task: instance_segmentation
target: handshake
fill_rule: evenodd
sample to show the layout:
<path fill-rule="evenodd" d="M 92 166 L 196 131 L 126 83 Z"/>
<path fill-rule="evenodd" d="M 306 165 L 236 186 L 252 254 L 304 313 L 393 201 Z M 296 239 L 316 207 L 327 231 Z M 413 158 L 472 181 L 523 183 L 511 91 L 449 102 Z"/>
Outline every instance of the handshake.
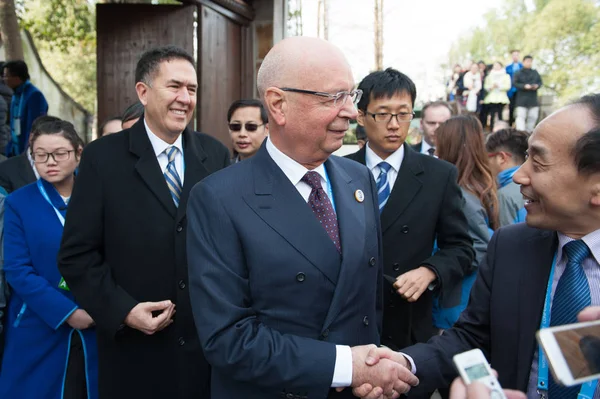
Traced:
<path fill-rule="evenodd" d="M 411 366 L 408 361 L 401 353 L 395 352 L 387 348 L 379 348 L 374 345 L 352 347 L 352 385 L 354 395 L 363 399 L 396 398 L 408 392 L 412 386 L 416 386 L 419 382 L 417 378 L 411 371 Z"/>

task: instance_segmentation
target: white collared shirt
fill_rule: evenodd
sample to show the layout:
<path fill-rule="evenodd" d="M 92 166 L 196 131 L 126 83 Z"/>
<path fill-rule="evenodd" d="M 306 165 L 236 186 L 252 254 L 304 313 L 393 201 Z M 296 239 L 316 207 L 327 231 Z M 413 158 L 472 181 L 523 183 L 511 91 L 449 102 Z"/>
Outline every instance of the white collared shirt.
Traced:
<path fill-rule="evenodd" d="M 404 157 L 404 145 L 403 145 L 386 159 L 382 160 L 374 151 L 370 149 L 369 143 L 366 144 L 366 165 L 373 175 L 376 182 L 381 171 L 377 164 L 384 162 L 388 163 L 391 167 L 387 173 L 387 177 L 391 190 L 393 188 Z"/>
<path fill-rule="evenodd" d="M 180 150 L 176 153 L 175 160 L 175 166 L 176 170 L 179 175 L 182 186 L 184 183 L 184 168 L 182 138 L 181 133 L 173 144 L 169 144 L 157 136 L 152 132 L 144 119 L 144 124 L 148 136 L 160 166 L 162 174 L 164 174 L 168 165 L 168 156 L 165 151 L 168 147 L 175 146 Z"/>
<path fill-rule="evenodd" d="M 304 175 L 311 170 L 306 168 L 276 148 L 268 136 L 266 146 L 267 151 L 273 160 L 296 188 L 307 203 L 312 189 L 307 183 L 300 181 Z M 327 182 L 324 165 L 322 164 L 313 170 L 321 176 L 321 184 L 324 191 L 329 195 L 328 191 Z"/>
<path fill-rule="evenodd" d="M 421 149 L 420 153 L 422 154 L 431 156 L 428 151 L 430 148 L 434 148 L 435 150 L 435 147 L 430 146 L 423 138 L 422 142 Z M 435 156 L 434 154 L 433 156 Z"/>

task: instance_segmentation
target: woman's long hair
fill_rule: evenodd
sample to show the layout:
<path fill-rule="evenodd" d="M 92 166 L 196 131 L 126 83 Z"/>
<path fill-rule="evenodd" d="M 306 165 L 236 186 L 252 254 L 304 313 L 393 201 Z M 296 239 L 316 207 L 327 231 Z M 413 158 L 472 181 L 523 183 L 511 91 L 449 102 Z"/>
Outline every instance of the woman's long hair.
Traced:
<path fill-rule="evenodd" d="M 497 185 L 489 164 L 489 158 L 485 148 L 482 124 L 478 119 L 470 115 L 460 115 L 451 118 L 439 126 L 436 132 L 436 147 L 438 157 L 455 165 L 458 170 L 458 185 L 470 192 L 479 198 L 487 213 L 490 227 L 495 231 L 499 226 L 499 205 L 497 195 Z"/>

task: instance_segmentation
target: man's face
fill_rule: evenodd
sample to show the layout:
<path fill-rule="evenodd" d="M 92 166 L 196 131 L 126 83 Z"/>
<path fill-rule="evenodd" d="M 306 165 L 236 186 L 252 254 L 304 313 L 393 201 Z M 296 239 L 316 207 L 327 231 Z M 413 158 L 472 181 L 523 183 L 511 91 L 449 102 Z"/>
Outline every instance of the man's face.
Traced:
<path fill-rule="evenodd" d="M 399 121 L 397 117 L 393 117 L 387 122 L 376 122 L 372 114 L 381 113 L 388 113 L 392 114 L 405 113 L 412 113 L 413 111 L 411 95 L 407 92 L 400 92 L 391 97 L 386 97 L 375 99 L 371 96 L 365 113 L 360 109 L 357 121 L 364 127 L 367 135 L 369 147 L 381 158 L 385 159 L 397 150 L 402 146 L 408 134 L 410 126 L 410 121 Z"/>
<path fill-rule="evenodd" d="M 18 77 L 12 74 L 11 73 L 8 68 L 4 68 L 3 74 L 2 77 L 4 81 L 7 86 L 14 90 L 16 88 L 22 84 L 22 80 Z"/>
<path fill-rule="evenodd" d="M 243 158 L 251 157 L 258 151 L 261 145 L 268 134 L 268 125 L 262 122 L 260 108 L 256 107 L 243 107 L 235 110 L 232 115 L 229 124 L 229 131 L 232 141 L 233 149 Z"/>
<path fill-rule="evenodd" d="M 430 146 L 435 147 L 436 145 L 436 138 L 435 133 L 440 124 L 441 124 L 448 120 L 451 116 L 451 112 L 447 107 L 443 106 L 434 106 L 428 108 L 423 115 L 420 123 L 423 134 L 423 138 Z"/>
<path fill-rule="evenodd" d="M 593 177 L 579 175 L 572 151 L 578 138 L 594 126 L 589 110 L 580 106 L 569 106 L 558 111 L 540 123 L 535 129 L 529 140 L 528 158 L 512 179 L 521 186 L 521 192 L 526 200 L 527 224 L 533 227 L 560 231 L 566 234 L 576 231 L 588 222 L 592 208 L 590 202 L 593 195 Z"/>
<path fill-rule="evenodd" d="M 520 53 L 517 51 L 513 51 L 511 54 L 513 62 L 514 63 L 518 63 L 520 59 Z"/>
<path fill-rule="evenodd" d="M 153 133 L 170 137 L 176 137 L 184 130 L 191 120 L 196 106 L 197 84 L 196 72 L 191 63 L 183 59 L 174 59 L 161 62 L 155 76 L 150 76 L 151 80 L 150 85 L 139 82 L 136 86 L 139 98 L 145 108 L 145 119 Z"/>
<path fill-rule="evenodd" d="M 287 92 L 285 127 L 282 139 L 286 141 L 286 148 L 293 152 L 293 159 L 302 164 L 313 164 L 321 162 L 342 146 L 345 133 L 349 128 L 350 119 L 356 119 L 357 113 L 356 107 L 349 96 L 335 104 L 333 100 L 315 95 Z M 303 84 L 296 88 L 334 94 L 342 91 L 351 92 L 354 88 L 354 81 L 352 72 L 346 61 L 342 59 L 333 59 L 327 68 L 311 71 L 314 77 L 307 76 Z"/>
<path fill-rule="evenodd" d="M 523 67 L 529 69 L 532 67 L 532 62 L 534 61 L 530 58 L 528 58 L 523 61 Z"/>

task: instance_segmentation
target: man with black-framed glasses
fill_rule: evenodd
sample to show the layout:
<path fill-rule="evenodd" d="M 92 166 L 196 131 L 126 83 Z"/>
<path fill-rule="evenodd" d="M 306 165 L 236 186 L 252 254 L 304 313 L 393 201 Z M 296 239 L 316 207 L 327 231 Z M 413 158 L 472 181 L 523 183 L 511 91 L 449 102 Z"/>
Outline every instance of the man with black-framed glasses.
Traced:
<path fill-rule="evenodd" d="M 443 306 L 456 306 L 460 298 L 460 283 L 464 270 L 470 267 L 473 256 L 472 243 L 467 231 L 467 222 L 462 210 L 463 198 L 457 183 L 457 172 L 455 167 L 434 157 L 417 153 L 405 141 L 414 113 L 416 87 L 409 77 L 389 67 L 386 71 L 375 71 L 363 79 L 358 88 L 363 94 L 358 104 L 357 123 L 365 128 L 368 139 L 367 146 L 347 157 L 366 165 L 371 171 L 377 184 L 383 243 L 384 274 L 387 287 L 384 291 L 384 318 L 382 344 L 397 349 L 419 342 L 425 342 L 436 333 L 432 320 L 432 308 L 434 293 L 439 293 Z M 436 237 L 438 250 L 433 254 Z"/>

